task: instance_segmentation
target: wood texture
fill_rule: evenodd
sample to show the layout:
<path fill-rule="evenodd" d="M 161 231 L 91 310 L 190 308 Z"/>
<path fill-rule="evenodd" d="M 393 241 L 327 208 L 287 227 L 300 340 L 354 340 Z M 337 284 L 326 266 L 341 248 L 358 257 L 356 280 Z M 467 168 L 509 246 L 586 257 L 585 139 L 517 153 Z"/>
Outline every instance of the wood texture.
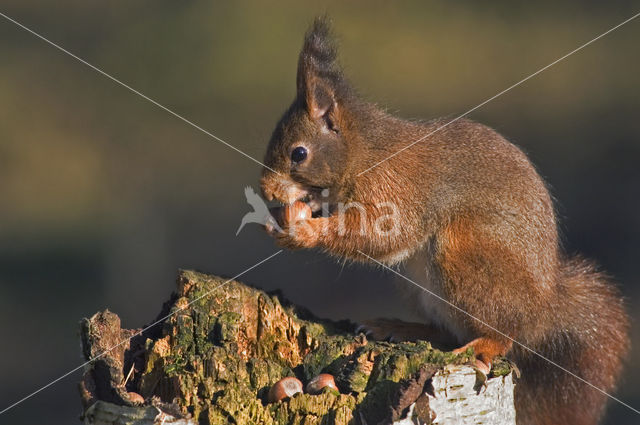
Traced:
<path fill-rule="evenodd" d="M 87 360 L 95 358 L 86 368 L 80 387 L 85 423 L 93 425 L 130 424 L 225 424 L 230 423 L 268 425 L 303 424 L 420 424 L 487 423 L 514 424 L 512 372 L 507 362 L 494 368 L 494 377 L 485 381 L 469 366 L 470 352 L 459 356 L 433 349 L 428 342 L 402 343 L 372 342 L 362 334 L 356 335 L 352 323 L 320 320 L 276 296 L 236 282 L 225 283 L 223 279 L 190 271 L 181 271 L 177 290 L 164 305 L 158 318 L 172 313 L 168 319 L 141 334 L 136 330 L 122 330 L 118 316 L 106 310 L 80 322 L 83 355 Z M 319 373 L 331 373 L 335 378 L 339 391 L 327 389 L 319 395 L 300 394 L 276 403 L 267 403 L 266 396 L 271 385 L 285 376 L 296 376 L 305 384 Z"/>

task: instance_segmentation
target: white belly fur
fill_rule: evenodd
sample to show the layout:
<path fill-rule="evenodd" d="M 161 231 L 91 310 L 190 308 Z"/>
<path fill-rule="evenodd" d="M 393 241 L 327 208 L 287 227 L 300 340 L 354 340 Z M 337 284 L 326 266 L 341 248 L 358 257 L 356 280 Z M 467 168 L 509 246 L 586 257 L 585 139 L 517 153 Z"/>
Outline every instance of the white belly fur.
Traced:
<path fill-rule="evenodd" d="M 419 316 L 427 323 L 441 327 L 453 334 L 461 344 L 469 341 L 470 335 L 451 313 L 456 309 L 446 302 L 446 297 L 442 289 L 442 278 L 440 272 L 434 264 L 432 252 L 428 243 L 425 247 L 406 260 L 405 272 L 407 277 L 420 286 L 421 288 L 403 279 L 399 284 L 407 287 L 409 298 L 414 305 Z"/>

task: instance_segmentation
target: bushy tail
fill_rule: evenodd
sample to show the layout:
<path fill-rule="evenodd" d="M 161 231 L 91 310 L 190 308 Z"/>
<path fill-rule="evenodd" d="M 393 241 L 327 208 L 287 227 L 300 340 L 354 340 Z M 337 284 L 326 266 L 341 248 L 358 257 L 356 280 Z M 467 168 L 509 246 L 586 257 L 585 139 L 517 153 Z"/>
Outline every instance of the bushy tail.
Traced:
<path fill-rule="evenodd" d="M 574 424 L 597 424 L 601 418 L 608 398 L 606 394 L 613 391 L 622 369 L 622 363 L 629 349 L 628 330 L 629 325 L 622 298 L 614 285 L 589 262 L 576 256 L 564 262 L 560 272 L 557 298 L 551 307 L 555 312 L 554 323 L 547 329 L 555 329 L 530 347 L 557 365 L 555 365 L 519 347 L 514 349 L 515 361 L 522 370 L 522 377 L 516 388 L 516 405 L 519 425 Z"/>

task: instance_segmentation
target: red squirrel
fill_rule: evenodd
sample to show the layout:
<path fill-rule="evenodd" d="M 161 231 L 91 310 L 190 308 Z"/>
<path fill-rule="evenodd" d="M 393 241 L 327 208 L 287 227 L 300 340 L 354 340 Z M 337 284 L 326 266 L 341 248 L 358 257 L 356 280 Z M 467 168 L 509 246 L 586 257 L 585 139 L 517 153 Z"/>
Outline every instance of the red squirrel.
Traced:
<path fill-rule="evenodd" d="M 360 262 L 378 261 L 389 266 L 405 263 L 402 273 L 470 315 L 466 314 L 410 284 L 406 286 L 425 321 L 423 340 L 432 337 L 426 329 L 448 333 L 462 350 L 472 346 L 480 369 L 486 372 L 497 355 L 512 358 L 523 374 L 516 387 L 517 424 L 596 424 L 602 417 L 607 396 L 516 343 L 512 339 L 608 393 L 614 390 L 628 346 L 628 320 L 619 291 L 590 261 L 565 254 L 560 246 L 553 204 L 546 185 L 524 153 L 491 128 L 463 118 L 435 131 L 448 121 L 415 122 L 394 117 L 358 96 L 337 64 L 337 52 L 327 20 L 319 17 L 306 34 L 297 69 L 297 96 L 276 126 L 266 151 L 261 185 L 264 197 L 288 205 L 304 201 L 314 213 L 295 221 L 283 219 L 282 232 L 270 232 L 281 246 L 293 249 L 318 248 L 334 256 Z M 388 206 L 395 206 L 395 214 L 391 215 Z M 401 150 L 421 137 L 420 142 Z M 379 224 L 386 215 L 387 223 Z"/>

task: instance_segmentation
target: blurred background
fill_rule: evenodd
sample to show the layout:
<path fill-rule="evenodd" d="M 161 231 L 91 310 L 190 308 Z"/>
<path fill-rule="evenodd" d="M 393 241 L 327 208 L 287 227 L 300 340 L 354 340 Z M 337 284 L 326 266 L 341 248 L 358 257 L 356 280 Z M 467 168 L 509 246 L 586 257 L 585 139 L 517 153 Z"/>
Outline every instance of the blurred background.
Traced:
<path fill-rule="evenodd" d="M 0 332 L 4 344 L 0 354 L 0 410 L 82 363 L 77 335 L 78 320 L 106 307 L 119 314 L 125 327 L 138 328 L 153 319 L 173 289 L 177 268 L 192 268 L 225 276 L 235 275 L 276 251 L 275 245 L 255 224 L 234 236 L 243 214 L 249 210 L 242 191 L 247 184 L 257 189 L 261 167 L 0 17 Z M 348 75 L 364 96 L 408 119 L 458 115 L 638 12 L 638 1 L 512 2 L 433 1 L 407 2 L 303 2 L 85 1 L 3 0 L 0 11 L 260 160 L 274 124 L 294 96 L 296 62 L 304 31 L 315 15 L 329 12 L 341 41 L 341 59 Z M 471 114 L 472 118 L 492 126 L 527 151 L 556 196 L 566 248 L 596 259 L 620 284 L 634 319 L 632 332 L 635 346 L 640 345 L 640 302 L 638 248 L 640 241 L 640 118 L 640 17 Z M 289 299 L 324 317 L 359 319 L 382 316 L 411 319 L 388 273 L 360 266 L 345 266 L 316 252 L 285 253 L 245 275 L 241 280 L 269 290 L 280 288 Z M 76 388 L 79 371 L 0 416 L 0 424 L 79 424 L 80 404 Z M 640 409 L 640 350 L 633 352 L 617 397 Z M 638 424 L 638 415 L 618 404 L 610 403 L 606 424 Z"/>

